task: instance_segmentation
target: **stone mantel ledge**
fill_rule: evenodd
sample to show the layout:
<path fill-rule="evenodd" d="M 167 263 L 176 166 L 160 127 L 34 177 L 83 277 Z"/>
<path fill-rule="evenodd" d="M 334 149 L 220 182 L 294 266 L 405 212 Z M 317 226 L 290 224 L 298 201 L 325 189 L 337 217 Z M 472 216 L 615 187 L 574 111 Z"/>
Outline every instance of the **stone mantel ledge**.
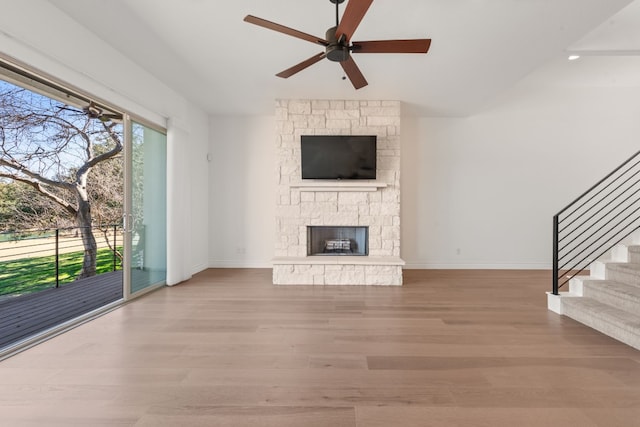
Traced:
<path fill-rule="evenodd" d="M 388 256 L 379 257 L 359 256 L 348 256 L 344 255 L 340 256 L 326 256 L 291 257 L 276 257 L 271 260 L 274 265 L 366 265 L 370 266 L 374 265 L 387 266 L 405 266 L 405 261 L 398 257 Z"/>
<path fill-rule="evenodd" d="M 302 191 L 313 192 L 327 192 L 350 191 L 372 192 L 388 186 L 386 182 L 371 180 L 360 181 L 348 180 L 343 181 L 337 180 L 324 181 L 322 180 L 308 180 L 289 184 L 290 188 L 298 188 Z"/>

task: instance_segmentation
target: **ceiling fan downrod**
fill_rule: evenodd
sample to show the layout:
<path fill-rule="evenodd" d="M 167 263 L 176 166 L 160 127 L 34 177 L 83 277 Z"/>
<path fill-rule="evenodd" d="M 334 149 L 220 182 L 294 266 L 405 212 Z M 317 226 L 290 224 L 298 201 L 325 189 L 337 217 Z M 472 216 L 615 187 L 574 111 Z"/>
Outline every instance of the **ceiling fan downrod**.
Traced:
<path fill-rule="evenodd" d="M 343 0 L 329 0 L 336 5 L 336 26 L 340 25 L 339 24 L 339 4 L 343 3 L 345 1 Z"/>
<path fill-rule="evenodd" d="M 336 26 L 328 29 L 325 34 L 325 37 L 328 42 L 326 49 L 326 57 L 330 60 L 336 62 L 342 62 L 348 60 L 350 55 L 349 46 L 344 44 L 344 36 L 339 41 L 336 36 L 336 32 L 339 25 L 339 5 L 346 0 L 329 0 L 336 5 Z"/>

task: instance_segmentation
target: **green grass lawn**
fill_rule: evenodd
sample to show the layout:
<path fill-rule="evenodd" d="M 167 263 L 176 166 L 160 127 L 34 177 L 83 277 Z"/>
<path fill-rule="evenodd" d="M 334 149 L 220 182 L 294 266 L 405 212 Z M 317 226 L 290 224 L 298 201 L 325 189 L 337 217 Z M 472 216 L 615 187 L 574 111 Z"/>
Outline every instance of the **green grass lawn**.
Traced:
<path fill-rule="evenodd" d="M 11 261 L 0 262 L 0 295 L 15 294 L 26 294 L 54 287 L 56 283 L 55 270 L 55 256 L 45 256 L 43 257 L 27 258 Z M 61 285 L 67 283 L 73 282 L 81 270 L 83 257 L 83 250 L 59 255 L 59 281 Z M 97 250 L 97 274 L 113 271 L 113 253 L 109 248 Z M 120 261 L 117 260 L 117 269 L 121 269 Z M 122 247 L 117 249 L 121 251 Z"/>

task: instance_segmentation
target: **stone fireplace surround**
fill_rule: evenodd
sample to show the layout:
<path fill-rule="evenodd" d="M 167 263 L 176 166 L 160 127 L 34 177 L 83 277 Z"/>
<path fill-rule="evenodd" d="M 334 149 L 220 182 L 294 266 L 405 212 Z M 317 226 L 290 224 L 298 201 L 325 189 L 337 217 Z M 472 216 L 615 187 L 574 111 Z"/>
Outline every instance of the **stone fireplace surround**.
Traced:
<path fill-rule="evenodd" d="M 273 260 L 273 284 L 321 285 L 401 285 L 403 261 L 400 257 L 400 103 L 395 101 L 304 100 L 276 100 L 277 135 L 276 140 L 277 158 L 276 241 L 275 256 Z M 302 180 L 300 165 L 300 135 L 377 135 L 377 179 L 348 181 Z M 369 231 L 368 256 L 307 256 L 307 226 L 367 226 Z"/>

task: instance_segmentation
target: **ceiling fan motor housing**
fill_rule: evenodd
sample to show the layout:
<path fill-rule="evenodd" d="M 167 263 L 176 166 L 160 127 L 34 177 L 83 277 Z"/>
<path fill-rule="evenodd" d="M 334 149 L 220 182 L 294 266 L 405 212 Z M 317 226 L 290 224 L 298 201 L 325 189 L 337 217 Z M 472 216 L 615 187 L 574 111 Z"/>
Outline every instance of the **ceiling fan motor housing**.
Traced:
<path fill-rule="evenodd" d="M 329 60 L 337 62 L 342 62 L 348 60 L 350 55 L 349 48 L 348 46 L 341 43 L 337 40 L 336 35 L 337 26 L 330 28 L 326 31 L 326 35 L 325 39 L 329 42 L 326 48 L 326 56 Z"/>

